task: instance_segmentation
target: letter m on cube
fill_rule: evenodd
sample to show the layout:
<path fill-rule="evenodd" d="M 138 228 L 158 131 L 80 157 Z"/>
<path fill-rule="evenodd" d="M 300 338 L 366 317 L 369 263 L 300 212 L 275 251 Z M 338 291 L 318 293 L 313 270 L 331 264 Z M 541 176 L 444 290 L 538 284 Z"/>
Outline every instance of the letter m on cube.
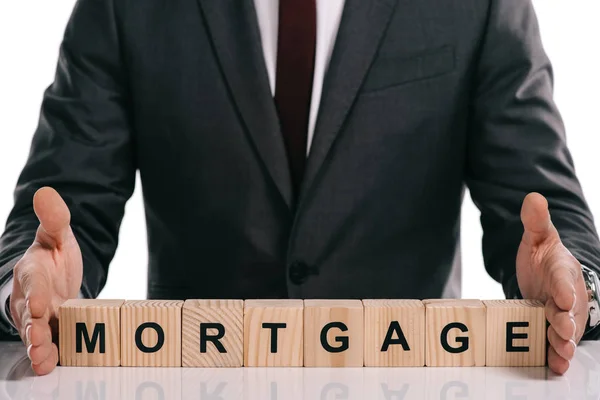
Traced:
<path fill-rule="evenodd" d="M 120 366 L 120 308 L 125 300 L 104 300 L 72 299 L 65 302 L 59 309 L 59 342 L 60 362 L 61 366 Z"/>
<path fill-rule="evenodd" d="M 91 338 L 87 328 L 86 322 L 76 322 L 76 335 L 75 339 L 76 343 L 76 353 L 83 353 L 83 343 L 85 342 L 86 353 L 94 353 L 97 346 L 101 355 L 106 353 L 106 323 L 94 323 L 93 334 L 92 332 Z"/>

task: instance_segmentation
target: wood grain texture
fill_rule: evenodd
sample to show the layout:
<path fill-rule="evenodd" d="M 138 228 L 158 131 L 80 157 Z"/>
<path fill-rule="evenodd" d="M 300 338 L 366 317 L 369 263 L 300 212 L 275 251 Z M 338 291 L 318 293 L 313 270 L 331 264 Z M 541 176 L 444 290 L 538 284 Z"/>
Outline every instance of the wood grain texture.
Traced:
<path fill-rule="evenodd" d="M 243 300 L 186 300 L 183 307 L 182 316 L 182 367 L 241 367 L 243 363 L 243 316 L 244 304 Z M 200 353 L 200 327 L 201 323 L 218 323 L 223 325 L 223 336 L 219 341 L 227 353 L 221 353 L 217 347 L 211 342 L 206 342 L 206 352 Z M 217 333 L 216 329 L 211 329 L 206 332 L 212 336 Z"/>
<path fill-rule="evenodd" d="M 121 308 L 121 332 L 122 366 L 171 367 L 181 367 L 181 317 L 183 301 L 173 300 L 138 300 L 136 301 L 126 301 Z M 158 350 L 151 352 L 144 352 L 137 346 L 135 341 L 136 331 L 141 325 L 147 323 L 158 324 L 164 333 L 164 344 Z M 146 328 L 141 331 L 141 343 L 148 348 L 154 348 L 158 343 L 159 336 L 156 329 Z"/>
<path fill-rule="evenodd" d="M 425 307 L 422 301 L 418 300 L 363 300 L 364 312 L 364 365 L 368 367 L 385 367 L 408 366 L 423 367 L 425 362 Z M 391 344 L 384 352 L 382 346 L 391 326 L 393 334 L 391 338 L 400 340 L 399 332 L 395 328 L 399 327 L 409 349 L 405 350 L 402 344 Z M 392 326 L 392 323 L 398 324 Z"/>
<path fill-rule="evenodd" d="M 486 319 L 486 310 L 484 304 L 478 300 L 437 300 L 431 301 L 424 301 L 426 309 L 426 366 L 485 366 Z M 451 323 L 458 323 L 464 325 L 468 331 L 463 333 L 459 328 L 448 329 L 447 334 L 443 335 L 443 330 Z M 446 337 L 448 346 L 461 352 L 453 353 L 445 350 L 442 345 L 442 336 Z M 468 340 L 468 349 L 462 351 L 464 344 L 461 340 Z"/>
<path fill-rule="evenodd" d="M 305 343 L 304 352 L 304 365 L 308 367 L 363 367 L 364 330 L 363 305 L 361 300 L 304 300 L 304 339 Z M 344 331 L 336 327 L 329 329 L 326 333 L 326 342 L 332 347 L 341 347 L 344 336 L 348 338 L 348 348 L 340 352 L 328 352 L 321 343 L 321 334 L 325 327 L 332 322 L 341 322 L 348 330 Z"/>
<path fill-rule="evenodd" d="M 535 300 L 492 300 L 483 302 L 487 309 L 486 366 L 544 366 L 546 362 L 546 321 L 543 303 Z M 513 338 L 507 342 L 507 335 L 508 331 L 517 336 L 526 334 L 527 338 Z M 507 326 L 508 323 L 528 324 L 527 327 Z"/>
<path fill-rule="evenodd" d="M 107 300 L 71 299 L 62 304 L 59 308 L 59 342 L 60 364 L 64 366 L 119 366 L 121 361 L 120 338 L 120 308 L 125 300 Z M 84 323 L 87 331 L 87 339 L 92 341 L 96 324 L 104 324 L 103 333 L 98 333 L 98 340 L 92 353 L 88 353 L 85 339 L 81 337 L 81 353 L 76 351 L 77 332 L 76 323 Z M 104 353 L 100 352 L 101 335 L 103 335 L 105 343 Z"/>
<path fill-rule="evenodd" d="M 422 300 L 422 301 L 424 305 L 431 304 L 436 304 L 440 303 L 445 304 L 454 304 L 471 305 L 480 306 L 482 302 L 481 300 L 477 299 L 456 299 L 447 298 L 443 299 L 426 299 Z"/>
<path fill-rule="evenodd" d="M 303 300 L 246 300 L 244 306 L 244 365 L 248 367 L 301 367 L 303 363 Z M 276 353 L 272 352 L 272 342 L 271 329 L 263 328 L 263 323 L 283 323 L 287 326 L 277 330 L 277 344 Z"/>

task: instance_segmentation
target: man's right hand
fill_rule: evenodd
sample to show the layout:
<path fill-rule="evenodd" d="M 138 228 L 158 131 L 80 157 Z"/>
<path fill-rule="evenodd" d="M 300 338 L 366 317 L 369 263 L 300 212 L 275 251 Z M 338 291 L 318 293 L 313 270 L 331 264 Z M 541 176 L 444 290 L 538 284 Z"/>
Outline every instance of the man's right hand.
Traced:
<path fill-rule="evenodd" d="M 13 289 L 10 302 L 10 310 L 15 325 L 25 345 L 34 371 L 38 376 L 50 373 L 58 363 L 57 337 L 58 333 L 58 307 L 68 299 L 78 297 L 82 281 L 83 265 L 80 249 L 70 226 L 70 213 L 66 204 L 54 189 L 45 186 L 35 193 L 33 201 L 34 210 L 40 222 L 34 242 L 14 268 Z"/>

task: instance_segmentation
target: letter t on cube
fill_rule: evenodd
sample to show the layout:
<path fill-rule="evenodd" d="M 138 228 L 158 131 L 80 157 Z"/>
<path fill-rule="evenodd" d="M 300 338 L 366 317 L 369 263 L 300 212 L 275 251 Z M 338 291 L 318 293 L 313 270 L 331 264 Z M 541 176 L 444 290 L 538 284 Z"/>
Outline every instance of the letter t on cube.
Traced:
<path fill-rule="evenodd" d="M 120 308 L 125 300 L 103 300 L 81 299 L 69 299 L 59 307 L 59 342 L 60 362 L 61 366 L 120 366 L 121 361 L 120 342 Z"/>
<path fill-rule="evenodd" d="M 246 300 L 244 304 L 244 366 L 249 367 L 303 367 L 303 300 L 284 299 L 286 300 Z"/>

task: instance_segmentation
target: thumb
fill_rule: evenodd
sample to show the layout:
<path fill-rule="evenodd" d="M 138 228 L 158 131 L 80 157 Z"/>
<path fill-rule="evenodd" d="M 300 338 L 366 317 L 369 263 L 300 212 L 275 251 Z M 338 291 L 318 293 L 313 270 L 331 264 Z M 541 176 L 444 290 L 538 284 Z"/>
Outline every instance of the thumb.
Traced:
<path fill-rule="evenodd" d="M 70 230 L 70 212 L 66 204 L 57 191 L 49 187 L 43 187 L 34 194 L 33 203 L 34 211 L 40 222 L 40 228 L 37 234 L 36 240 L 45 245 L 56 247 L 62 246 Z"/>
<path fill-rule="evenodd" d="M 555 239 L 559 240 L 559 236 L 557 231 L 551 221 L 547 200 L 540 193 L 530 193 L 525 198 L 522 205 L 521 214 L 521 218 L 524 228 L 523 240 L 528 244 L 534 246 L 549 239 Z"/>

